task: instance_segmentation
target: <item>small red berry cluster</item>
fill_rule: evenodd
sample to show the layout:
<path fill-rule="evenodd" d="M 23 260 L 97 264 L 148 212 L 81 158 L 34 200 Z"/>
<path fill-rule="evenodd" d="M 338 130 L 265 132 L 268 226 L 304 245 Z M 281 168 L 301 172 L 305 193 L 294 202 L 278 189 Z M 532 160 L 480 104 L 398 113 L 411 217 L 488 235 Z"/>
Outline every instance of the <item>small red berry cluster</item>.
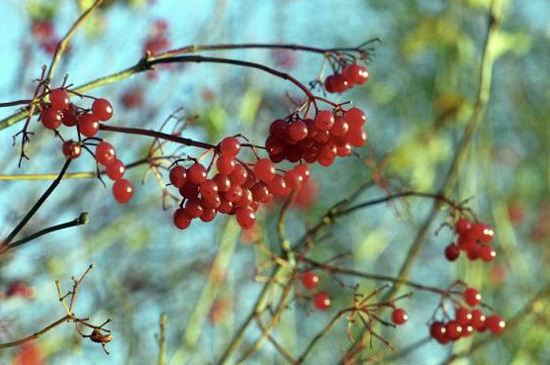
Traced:
<path fill-rule="evenodd" d="M 315 291 L 320 281 L 318 275 L 312 270 L 301 273 L 300 280 L 303 286 L 307 289 L 311 291 Z M 323 291 L 319 291 L 312 296 L 312 302 L 315 308 L 322 311 L 326 310 L 330 307 L 331 303 L 331 298 L 327 293 Z"/>
<path fill-rule="evenodd" d="M 177 164 L 170 169 L 169 178 L 171 184 L 178 189 L 183 200 L 173 216 L 174 224 L 180 229 L 185 229 L 189 227 L 192 220 L 198 218 L 204 222 L 210 222 L 216 217 L 217 213 L 235 215 L 238 224 L 244 229 L 252 227 L 256 219 L 256 212 L 262 204 L 270 202 L 274 196 L 287 196 L 292 191 L 300 189 L 303 183 L 309 179 L 309 170 L 306 164 L 299 164 L 284 173 L 277 173 L 274 163 L 268 158 L 257 158 L 255 162 L 249 163 L 242 162 L 237 156 L 241 150 L 241 142 L 235 137 L 225 137 L 214 150 L 215 157 L 211 165 L 215 164 L 218 172 L 209 178 L 209 168 L 196 161 L 191 166 L 187 167 Z"/>
<path fill-rule="evenodd" d="M 309 163 L 317 162 L 323 166 L 330 166 L 334 161 L 336 157 L 344 157 L 350 155 L 352 147 L 361 147 L 366 143 L 367 135 L 364 126 L 366 119 L 364 112 L 358 108 L 352 108 L 348 110 L 344 110 L 338 107 L 332 111 L 326 110 L 318 111 L 314 119 L 303 119 L 294 114 L 284 119 L 278 119 L 272 122 L 269 129 L 269 134 L 265 142 L 265 147 L 272 161 L 277 163 L 286 159 L 291 162 L 296 162 L 302 159 Z"/>
<path fill-rule="evenodd" d="M 144 48 L 144 52 L 148 52 L 152 55 L 156 55 L 169 48 L 171 43 L 167 33 L 169 25 L 166 21 L 161 19 L 154 22 L 151 28 L 150 33 L 147 37 L 145 41 Z"/>
<path fill-rule="evenodd" d="M 496 253 L 494 249 L 490 244 L 493 238 L 494 234 L 492 227 L 487 224 L 481 223 L 474 223 L 467 219 L 462 217 L 456 221 L 454 229 L 457 235 L 456 243 L 449 244 L 445 249 L 445 257 L 450 261 L 455 261 L 459 256 L 461 251 L 465 252 L 469 260 L 473 260 L 480 259 L 485 262 L 491 261 L 496 257 Z"/>
<path fill-rule="evenodd" d="M 506 324 L 499 315 L 496 314 L 486 317 L 484 313 L 476 307 L 481 301 L 481 295 L 476 288 L 468 287 L 462 293 L 463 302 L 467 305 L 459 305 L 455 306 L 455 312 L 454 317 L 447 321 L 434 321 L 430 326 L 430 336 L 441 344 L 446 344 L 470 336 L 474 331 L 479 332 L 483 332 L 487 330 L 494 334 L 500 334 L 504 329 Z"/>
<path fill-rule="evenodd" d="M 324 82 L 325 90 L 329 93 L 341 93 L 351 88 L 356 85 L 361 85 L 367 82 L 369 75 L 366 67 L 353 63 L 352 64 L 348 64 L 342 67 L 341 71 L 337 71 L 333 74 L 327 76 Z"/>
<path fill-rule="evenodd" d="M 53 23 L 50 19 L 35 19 L 32 23 L 32 33 L 38 44 L 43 51 L 50 55 L 54 54 L 60 40 L 59 36 L 56 35 Z"/>
<path fill-rule="evenodd" d="M 78 107 L 70 101 L 68 91 L 64 88 L 55 88 L 48 93 L 49 101 L 43 101 L 40 106 L 40 119 L 43 126 L 48 129 L 57 131 L 62 125 L 76 128 L 79 136 L 79 141 L 69 140 L 62 142 L 62 152 L 67 159 L 77 159 L 81 154 L 83 147 L 94 144 L 97 139 L 95 137 L 99 130 L 100 123 L 110 120 L 113 114 L 112 104 L 107 99 L 95 98 L 90 109 Z M 126 170 L 125 164 L 117 158 L 114 147 L 106 141 L 100 141 L 95 148 L 95 158 L 99 164 L 104 165 L 106 175 L 114 182 L 112 190 L 115 199 L 122 204 L 129 201 L 133 195 L 134 190 L 130 181 L 123 178 Z M 81 140 L 81 136 L 88 137 Z"/>
<path fill-rule="evenodd" d="M 16 280 L 11 282 L 10 282 L 4 293 L 0 293 L 0 299 L 15 297 L 22 297 L 26 299 L 32 299 L 36 296 L 36 292 L 34 288 L 22 280 Z"/>

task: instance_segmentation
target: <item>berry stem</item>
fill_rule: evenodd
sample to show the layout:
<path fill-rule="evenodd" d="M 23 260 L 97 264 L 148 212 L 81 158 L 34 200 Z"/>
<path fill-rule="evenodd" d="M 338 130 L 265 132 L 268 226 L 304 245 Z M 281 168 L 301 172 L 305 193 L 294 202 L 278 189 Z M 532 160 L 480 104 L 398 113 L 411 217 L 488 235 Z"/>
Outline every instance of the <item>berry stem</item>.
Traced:
<path fill-rule="evenodd" d="M 217 147 L 211 144 L 193 140 L 188 138 L 181 137 L 170 134 L 167 134 L 159 131 L 128 127 L 117 126 L 102 124 L 100 124 L 99 129 L 101 130 L 129 134 L 141 135 L 170 141 L 178 143 L 189 146 L 192 146 L 205 149 L 214 149 Z"/>
<path fill-rule="evenodd" d="M 46 191 L 32 207 L 29 211 L 20 222 L 5 239 L 0 246 L 0 254 L 2 254 L 9 248 L 10 244 L 15 236 L 19 233 L 32 217 L 60 183 L 62 179 L 72 160 L 67 159 L 64 164 L 59 174 L 55 180 L 51 184 Z"/>

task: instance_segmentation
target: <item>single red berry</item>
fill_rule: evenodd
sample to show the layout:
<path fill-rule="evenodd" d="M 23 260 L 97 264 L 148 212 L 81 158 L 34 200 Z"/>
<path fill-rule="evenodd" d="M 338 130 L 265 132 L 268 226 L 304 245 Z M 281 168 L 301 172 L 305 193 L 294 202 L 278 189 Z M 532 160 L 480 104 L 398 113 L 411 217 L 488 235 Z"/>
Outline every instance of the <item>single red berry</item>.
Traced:
<path fill-rule="evenodd" d="M 220 152 L 234 157 L 238 154 L 241 148 L 241 144 L 237 138 L 233 137 L 226 137 L 221 141 L 219 146 L 220 150 Z"/>
<path fill-rule="evenodd" d="M 257 178 L 262 181 L 267 183 L 273 179 L 275 175 L 275 166 L 273 162 L 268 158 L 262 158 L 257 161 L 254 165 L 254 173 Z"/>
<path fill-rule="evenodd" d="M 481 295 L 476 288 L 469 287 L 465 289 L 463 293 L 463 297 L 466 303 L 469 305 L 473 307 L 480 303 L 481 301 Z"/>
<path fill-rule="evenodd" d="M 62 151 L 65 156 L 70 159 L 75 159 L 79 157 L 81 153 L 82 149 L 81 144 L 72 140 L 68 140 L 70 141 L 65 141 L 62 146 Z"/>
<path fill-rule="evenodd" d="M 250 206 L 253 201 L 253 197 L 252 192 L 248 189 L 242 189 L 241 191 L 242 195 L 240 200 L 236 202 L 235 203 L 236 206 L 241 207 L 241 208 Z"/>
<path fill-rule="evenodd" d="M 345 119 L 341 117 L 336 117 L 335 120 L 334 124 L 330 131 L 330 134 L 332 138 L 344 137 L 348 134 L 349 128 L 349 126 Z"/>
<path fill-rule="evenodd" d="M 304 182 L 304 180 L 303 176 L 299 171 L 294 168 L 285 172 L 284 177 L 286 184 L 287 187 L 291 190 L 299 190 Z"/>
<path fill-rule="evenodd" d="M 200 217 L 201 221 L 206 222 L 210 222 L 216 218 L 217 212 L 215 208 L 204 208 L 203 211 L 202 215 Z"/>
<path fill-rule="evenodd" d="M 101 164 L 106 166 L 107 165 L 112 161 L 114 160 L 116 155 L 115 152 L 114 147 L 109 143 L 105 141 L 101 141 L 96 148 L 95 155 L 97 161 Z"/>
<path fill-rule="evenodd" d="M 308 135 L 308 128 L 306 124 L 303 120 L 297 120 L 293 122 L 288 126 L 288 134 L 289 138 L 295 142 L 303 141 L 301 140 L 305 139 Z"/>
<path fill-rule="evenodd" d="M 470 323 L 476 331 L 484 331 L 485 327 L 486 317 L 481 310 L 477 309 L 473 309 L 471 312 L 471 318 Z"/>
<path fill-rule="evenodd" d="M 447 260 L 451 261 L 451 262 L 456 260 L 459 256 L 460 255 L 460 251 L 457 245 L 453 243 L 451 243 L 445 248 L 445 252 L 444 253 Z"/>
<path fill-rule="evenodd" d="M 113 109 L 111 104 L 108 100 L 101 98 L 97 99 L 95 99 L 92 105 L 92 114 L 100 121 L 105 121 L 110 120 L 113 114 Z"/>
<path fill-rule="evenodd" d="M 236 218 L 239 225 L 242 229 L 247 229 L 252 227 L 256 219 L 254 210 L 250 207 L 245 207 L 247 208 L 238 208 L 236 211 Z"/>
<path fill-rule="evenodd" d="M 361 109 L 357 108 L 351 108 L 344 113 L 344 118 L 351 128 L 356 128 L 363 127 L 366 121 L 366 117 L 364 113 Z"/>
<path fill-rule="evenodd" d="M 493 260 L 496 256 L 496 252 L 492 246 L 488 245 L 481 245 L 478 250 L 478 251 L 479 258 L 485 262 L 489 262 Z"/>
<path fill-rule="evenodd" d="M 349 138 L 349 141 L 351 145 L 358 148 L 364 146 L 367 141 L 367 134 L 365 130 L 361 127 L 350 127 L 348 134 Z"/>
<path fill-rule="evenodd" d="M 210 179 L 205 179 L 200 185 L 200 192 L 201 196 L 210 199 L 214 199 L 218 194 L 218 187 L 215 181 L 214 181 Z"/>
<path fill-rule="evenodd" d="M 331 82 L 333 90 L 337 93 L 341 93 L 348 89 L 350 86 L 346 78 L 343 74 L 337 73 L 338 74 L 334 74 L 332 79 Z"/>
<path fill-rule="evenodd" d="M 267 187 L 263 182 L 257 182 L 249 189 L 252 193 L 254 201 L 261 203 L 265 203 L 269 201 L 270 199 L 270 192 Z"/>
<path fill-rule="evenodd" d="M 189 227 L 192 219 L 188 216 L 185 210 L 181 208 L 178 208 L 175 212 L 173 216 L 173 221 L 176 227 L 182 230 L 183 230 Z"/>
<path fill-rule="evenodd" d="M 319 278 L 317 274 L 313 271 L 308 271 L 301 274 L 300 277 L 301 282 L 304 287 L 310 290 L 314 290 L 317 286 L 319 282 Z"/>
<path fill-rule="evenodd" d="M 269 130 L 269 134 L 274 137 L 283 140 L 285 140 L 288 134 L 287 133 L 288 124 L 285 120 L 281 119 L 277 119 L 271 123 Z"/>
<path fill-rule="evenodd" d="M 446 327 L 444 323 L 439 321 L 435 321 L 437 322 L 433 322 L 430 326 L 430 336 L 440 343 L 441 344 L 445 344 L 449 342 L 449 340 L 446 335 L 447 330 Z"/>
<path fill-rule="evenodd" d="M 49 95 L 50 102 L 52 108 L 57 110 L 58 111 L 63 111 L 67 109 L 68 109 L 70 101 L 67 93 L 66 90 L 59 88 L 51 90 L 51 91 Z"/>
<path fill-rule="evenodd" d="M 237 185 L 241 186 L 247 181 L 248 175 L 247 169 L 242 165 L 240 163 L 235 166 L 235 167 L 233 171 L 229 176 L 230 181 L 233 186 Z"/>
<path fill-rule="evenodd" d="M 326 77 L 324 83 L 325 90 L 329 93 L 335 93 L 336 91 L 334 85 L 334 79 L 335 79 L 334 75 L 330 75 Z"/>
<path fill-rule="evenodd" d="M 320 130 L 324 130 L 326 131 L 330 130 L 333 126 L 335 121 L 334 116 L 332 112 L 327 110 L 323 110 L 318 112 L 314 119 L 316 127 Z"/>
<path fill-rule="evenodd" d="M 233 203 L 240 201 L 240 200 L 243 196 L 243 190 L 240 186 L 236 185 L 238 186 L 233 186 L 229 188 L 229 189 L 224 195 L 225 199 Z"/>
<path fill-rule="evenodd" d="M 180 189 L 179 187 L 179 191 L 182 196 L 183 197 L 187 199 L 195 198 L 197 197 L 199 193 L 200 185 L 191 183 L 188 179 Z"/>
<path fill-rule="evenodd" d="M 99 129 L 99 122 L 97 118 L 94 114 L 87 113 L 79 116 L 78 119 L 78 124 L 80 133 L 87 137 L 94 137 L 97 133 Z"/>
<path fill-rule="evenodd" d="M 469 337 L 474 331 L 474 329 L 472 325 L 462 325 L 462 329 L 461 336 L 462 338 Z"/>
<path fill-rule="evenodd" d="M 216 166 L 218 170 L 221 174 L 228 175 L 235 169 L 236 164 L 235 160 L 234 155 L 228 154 L 230 153 L 222 152 L 218 157 L 216 161 Z"/>
<path fill-rule="evenodd" d="M 62 124 L 63 124 L 70 127 L 77 125 L 78 121 L 76 113 L 76 109 L 73 104 L 70 104 L 67 110 L 60 111 L 62 119 L 61 120 Z"/>
<path fill-rule="evenodd" d="M 356 64 L 351 64 L 344 67 L 343 73 L 347 81 L 352 84 L 359 85 L 363 84 L 367 82 L 369 77 L 367 69 L 363 66 Z"/>
<path fill-rule="evenodd" d="M 494 233 L 494 232 L 491 226 L 487 224 L 481 223 L 475 223 L 471 225 L 471 227 L 470 232 L 475 239 L 480 241 L 484 243 L 488 243 L 492 241 Z"/>
<path fill-rule="evenodd" d="M 202 208 L 203 206 L 203 210 L 210 209 L 217 209 L 221 204 L 221 199 L 220 195 L 217 193 L 211 197 L 201 196 L 201 199 L 200 197 Z"/>
<path fill-rule="evenodd" d="M 290 189 L 288 188 L 285 180 L 283 176 L 278 174 L 276 174 L 266 185 L 269 191 L 273 194 L 279 196 L 286 196 L 290 193 Z"/>
<path fill-rule="evenodd" d="M 200 184 L 205 180 L 207 176 L 207 172 L 205 167 L 202 164 L 198 163 L 194 163 L 187 171 L 187 177 L 191 183 L 196 184 Z"/>
<path fill-rule="evenodd" d="M 448 339 L 452 341 L 454 341 L 458 340 L 461 336 L 462 330 L 463 330 L 461 325 L 455 320 L 450 320 L 445 326 L 446 331 L 445 334 Z"/>
<path fill-rule="evenodd" d="M 203 209 L 202 205 L 201 200 L 196 197 L 192 197 L 194 198 L 189 198 L 186 202 L 184 208 L 186 212 L 187 215 L 191 218 L 196 218 L 200 217 L 203 213 Z"/>
<path fill-rule="evenodd" d="M 52 129 L 52 130 L 56 129 L 61 125 L 62 121 L 62 116 L 60 112 L 52 107 L 45 109 L 42 110 L 41 115 L 41 121 L 45 128 Z"/>
<path fill-rule="evenodd" d="M 179 189 L 180 188 L 185 184 L 187 175 L 187 171 L 186 171 L 185 167 L 179 165 L 172 167 L 169 173 L 169 177 L 170 183 Z"/>
<path fill-rule="evenodd" d="M 218 174 L 214 175 L 213 179 L 218 187 L 218 192 L 220 193 L 227 192 L 232 185 L 229 176 L 220 173 L 216 173 Z"/>
<path fill-rule="evenodd" d="M 470 221 L 467 219 L 462 217 L 458 219 L 455 223 L 455 230 L 457 234 L 461 235 L 465 235 L 470 229 L 472 225 Z"/>
<path fill-rule="evenodd" d="M 134 192 L 133 186 L 129 180 L 125 179 L 121 179 L 116 181 L 113 185 L 112 191 L 115 198 L 119 203 L 125 203 L 129 201 L 132 197 Z"/>
<path fill-rule="evenodd" d="M 118 159 L 114 158 L 106 167 L 106 173 L 109 178 L 116 181 L 117 180 L 121 179 L 124 175 L 126 168 L 123 162 Z"/>
<path fill-rule="evenodd" d="M 331 301 L 331 300 L 328 294 L 324 292 L 318 292 L 312 298 L 314 306 L 319 310 L 326 310 L 330 307 Z"/>
<path fill-rule="evenodd" d="M 405 310 L 401 308 L 396 308 L 392 311 L 391 318 L 392 318 L 392 322 L 397 325 L 401 325 L 408 321 L 408 316 Z"/>
<path fill-rule="evenodd" d="M 487 316 L 485 323 L 485 327 L 490 330 L 493 334 L 498 334 L 502 333 L 506 325 L 506 324 L 499 315 L 492 315 L 488 317 Z"/>
<path fill-rule="evenodd" d="M 469 325 L 471 321 L 472 317 L 472 315 L 467 307 L 461 306 L 457 308 L 456 307 L 455 316 L 456 320 L 460 325 L 465 326 Z"/>
<path fill-rule="evenodd" d="M 286 145 L 286 142 L 282 139 L 277 138 L 271 135 L 270 135 L 266 138 L 265 145 L 266 150 L 269 154 L 271 158 L 273 155 L 277 155 L 281 153 L 284 149 Z"/>

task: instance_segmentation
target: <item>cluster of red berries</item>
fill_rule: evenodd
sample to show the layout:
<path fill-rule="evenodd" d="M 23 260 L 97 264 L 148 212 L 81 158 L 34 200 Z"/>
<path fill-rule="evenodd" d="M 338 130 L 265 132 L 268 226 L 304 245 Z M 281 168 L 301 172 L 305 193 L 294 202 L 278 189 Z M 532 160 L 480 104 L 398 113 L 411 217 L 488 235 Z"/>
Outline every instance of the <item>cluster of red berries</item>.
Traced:
<path fill-rule="evenodd" d="M 317 274 L 313 271 L 307 271 L 300 274 L 300 280 L 303 286 L 307 289 L 311 291 L 315 291 L 320 280 Z M 331 298 L 327 293 L 323 291 L 319 291 L 312 296 L 312 302 L 315 308 L 322 311 L 326 310 L 330 307 L 331 303 Z"/>
<path fill-rule="evenodd" d="M 169 25 L 165 20 L 156 20 L 153 24 L 151 28 L 150 33 L 146 39 L 144 45 L 144 53 L 148 52 L 152 55 L 156 55 L 169 48 L 171 43 L 167 33 Z"/>
<path fill-rule="evenodd" d="M 262 204 L 270 202 L 274 196 L 287 196 L 292 191 L 298 190 L 309 177 L 308 165 L 300 164 L 283 173 L 277 173 L 274 163 L 268 158 L 259 158 L 253 163 L 245 163 L 236 158 L 241 149 L 241 142 L 235 137 L 226 137 L 218 145 L 215 152 L 215 165 L 218 171 L 215 175 L 209 178 L 207 168 L 197 161 L 187 168 L 181 165 L 175 165 L 170 169 L 169 178 L 172 185 L 178 189 L 183 200 L 173 217 L 175 226 L 181 229 L 186 229 L 194 218 L 198 218 L 205 222 L 212 221 L 218 213 L 234 215 L 239 225 L 244 229 L 252 227 L 256 219 L 256 212 Z"/>
<path fill-rule="evenodd" d="M 48 93 L 49 101 L 42 103 L 40 117 L 42 125 L 47 129 L 56 130 L 63 125 L 67 127 L 76 127 L 79 135 L 89 138 L 82 141 L 67 140 L 62 143 L 62 151 L 66 158 L 75 159 L 80 156 L 84 145 L 89 145 L 99 130 L 100 122 L 105 122 L 111 119 L 113 112 L 112 104 L 107 100 L 102 98 L 95 98 L 90 109 L 79 108 L 70 101 L 67 90 L 63 88 L 55 88 Z M 130 181 L 123 178 L 126 168 L 124 163 L 116 157 L 115 151 L 112 145 L 105 141 L 100 141 L 97 145 L 95 151 L 95 157 L 98 163 L 104 166 L 106 175 L 114 182 L 112 190 L 115 199 L 122 204 L 129 201 L 133 195 L 134 190 Z"/>
<path fill-rule="evenodd" d="M 314 119 L 302 119 L 293 114 L 285 119 L 278 119 L 272 122 L 269 129 L 269 134 L 265 142 L 265 147 L 272 161 L 277 163 L 286 159 L 291 162 L 296 162 L 302 159 L 309 163 L 317 162 L 324 167 L 332 164 L 337 156 L 342 157 L 350 155 L 352 147 L 361 147 L 367 142 L 367 135 L 364 126 L 366 119 L 364 112 L 358 108 L 352 108 L 348 110 L 343 110 L 338 108 L 333 111 L 326 110 L 318 111 Z"/>
<path fill-rule="evenodd" d="M 468 286 L 464 291 L 462 295 L 464 301 L 471 309 L 463 305 L 455 307 L 455 314 L 453 318 L 445 322 L 441 321 L 435 321 L 430 326 L 430 336 L 441 344 L 446 344 L 470 336 L 474 331 L 479 332 L 483 332 L 487 330 L 494 334 L 500 334 L 504 329 L 506 324 L 499 315 L 496 314 L 486 317 L 482 311 L 476 307 L 481 301 L 481 296 L 477 289 Z"/>
<path fill-rule="evenodd" d="M 329 93 L 341 93 L 351 88 L 356 85 L 361 85 L 367 82 L 369 76 L 366 67 L 354 63 L 344 66 L 341 72 L 335 72 L 334 74 L 327 76 L 324 82 L 325 90 Z"/>
<path fill-rule="evenodd" d="M 485 262 L 491 261 L 496 257 L 496 253 L 494 249 L 490 244 L 494 236 L 494 232 L 491 226 L 483 223 L 474 223 L 465 218 L 459 218 L 455 224 L 455 231 L 457 235 L 456 243 L 449 244 L 445 249 L 445 256 L 450 261 L 455 261 L 459 256 L 461 251 L 464 251 L 469 259 L 472 260 L 480 259 Z"/>

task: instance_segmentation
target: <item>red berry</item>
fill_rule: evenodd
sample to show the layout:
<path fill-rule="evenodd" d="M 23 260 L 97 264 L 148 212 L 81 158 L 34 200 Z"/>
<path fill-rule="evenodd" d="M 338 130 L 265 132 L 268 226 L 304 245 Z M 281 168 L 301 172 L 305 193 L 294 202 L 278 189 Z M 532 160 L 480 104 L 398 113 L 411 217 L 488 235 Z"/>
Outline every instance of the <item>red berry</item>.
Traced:
<path fill-rule="evenodd" d="M 348 134 L 349 138 L 349 141 L 351 145 L 358 148 L 364 146 L 367 140 L 367 135 L 365 131 L 362 127 L 350 127 Z"/>
<path fill-rule="evenodd" d="M 58 111 L 63 111 L 67 109 L 68 109 L 70 101 L 67 93 L 64 89 L 58 88 L 51 90 L 51 91 L 49 95 L 50 102 L 52 108 Z"/>
<path fill-rule="evenodd" d="M 261 203 L 265 203 L 269 201 L 271 199 L 270 195 L 271 196 L 270 192 L 264 183 L 260 182 L 256 182 L 250 189 L 252 193 L 254 201 Z"/>
<path fill-rule="evenodd" d="M 457 308 L 455 312 L 455 316 L 456 320 L 460 325 L 465 326 L 470 324 L 472 317 L 472 315 L 469 310 L 465 307 L 462 306 Z"/>
<path fill-rule="evenodd" d="M 444 323 L 439 321 L 435 321 L 437 322 L 433 322 L 430 326 L 430 336 L 440 343 L 441 344 L 445 344 L 449 342 L 449 340 L 446 335 L 446 331 L 447 333 L 446 327 Z"/>
<path fill-rule="evenodd" d="M 121 179 L 116 181 L 113 185 L 112 191 L 115 198 L 119 203 L 125 203 L 129 201 L 132 197 L 134 192 L 133 186 L 129 180 L 125 179 Z"/>
<path fill-rule="evenodd" d="M 225 137 L 220 143 L 219 147 L 221 152 L 230 156 L 235 156 L 239 153 L 241 146 L 241 145 L 238 139 L 234 137 Z"/>
<path fill-rule="evenodd" d="M 478 255 L 483 261 L 488 262 L 492 261 L 496 256 L 496 252 L 492 246 L 488 245 L 481 245 L 478 250 Z"/>
<path fill-rule="evenodd" d="M 504 329 L 506 325 L 506 324 L 499 315 L 493 315 L 488 317 L 487 316 L 485 323 L 485 327 L 490 330 L 493 334 L 501 334 Z"/>
<path fill-rule="evenodd" d="M 471 227 L 470 231 L 472 235 L 475 239 L 485 243 L 487 243 L 491 242 L 493 238 L 494 232 L 491 226 L 483 223 L 476 223 L 471 225 Z"/>
<path fill-rule="evenodd" d="M 324 85 L 325 89 L 328 93 L 332 93 L 336 92 L 334 85 L 334 75 L 330 75 L 325 78 Z"/>
<path fill-rule="evenodd" d="M 288 125 L 286 121 L 282 119 L 277 119 L 271 123 L 269 131 L 269 134 L 276 138 L 283 140 L 287 137 L 287 129 Z"/>
<path fill-rule="evenodd" d="M 201 214 L 200 219 L 204 222 L 208 222 L 212 221 L 216 217 L 217 213 L 216 209 L 212 208 L 204 208 L 202 215 Z"/>
<path fill-rule="evenodd" d="M 349 126 L 347 122 L 341 117 L 337 117 L 335 120 L 334 124 L 330 131 L 331 138 L 332 137 L 345 137 L 346 136 L 349 130 Z"/>
<path fill-rule="evenodd" d="M 228 153 L 224 152 L 219 155 L 216 161 L 216 166 L 218 170 L 221 174 L 228 175 L 235 169 L 236 162 L 234 156 Z"/>
<path fill-rule="evenodd" d="M 117 180 L 121 179 L 124 175 L 126 169 L 124 163 L 118 159 L 114 158 L 106 167 L 106 173 L 109 178 L 116 181 Z"/>
<path fill-rule="evenodd" d="M 291 139 L 295 142 L 298 142 L 304 139 L 308 136 L 308 128 L 305 122 L 301 120 L 297 120 L 293 122 L 288 126 L 288 134 Z"/>
<path fill-rule="evenodd" d="M 301 282 L 304 287 L 310 290 L 314 290 L 317 286 L 319 282 L 319 278 L 317 274 L 313 271 L 309 271 L 302 273 L 300 277 Z"/>
<path fill-rule="evenodd" d="M 331 81 L 331 85 L 334 91 L 334 92 L 341 93 L 348 89 L 350 86 L 346 78 L 343 74 L 338 73 L 333 75 L 333 77 Z"/>
<path fill-rule="evenodd" d="M 92 114 L 88 113 L 87 114 L 83 114 L 78 117 L 78 123 L 79 129 L 82 134 L 87 137 L 94 137 L 97 133 L 99 129 L 99 122 L 96 116 Z"/>
<path fill-rule="evenodd" d="M 287 187 L 291 190 L 299 190 L 304 182 L 304 179 L 302 175 L 299 171 L 294 168 L 294 169 L 286 171 L 284 175 L 285 182 Z"/>
<path fill-rule="evenodd" d="M 186 181 L 187 173 L 185 167 L 178 165 L 172 168 L 169 173 L 169 177 L 170 183 L 179 189 L 180 188 L 184 185 Z"/>
<path fill-rule="evenodd" d="M 242 165 L 241 164 L 237 164 L 234 169 L 232 173 L 229 176 L 230 182 L 231 180 L 231 185 L 237 185 L 241 186 L 247 181 L 248 173 L 246 168 Z"/>
<path fill-rule="evenodd" d="M 363 66 L 355 64 L 350 64 L 344 68 L 343 73 L 346 79 L 349 82 L 353 84 L 359 85 L 363 84 L 367 82 L 369 77 L 367 69 Z"/>
<path fill-rule="evenodd" d="M 200 185 L 200 192 L 201 196 L 206 198 L 209 199 L 215 199 L 215 198 L 218 194 L 218 187 L 215 181 L 214 181 L 210 179 L 205 179 Z"/>
<path fill-rule="evenodd" d="M 445 325 L 445 329 L 446 329 L 445 335 L 449 340 L 454 341 L 458 340 L 461 336 L 462 332 L 462 326 L 455 320 L 451 320 Z"/>
<path fill-rule="evenodd" d="M 225 199 L 233 203 L 240 201 L 240 200 L 243 196 L 243 190 L 240 186 L 236 185 L 238 186 L 233 186 L 229 188 L 229 189 L 224 195 Z"/>
<path fill-rule="evenodd" d="M 391 316 L 393 324 L 401 325 L 405 323 L 408 319 L 408 316 L 405 310 L 401 308 L 395 308 L 392 312 Z"/>
<path fill-rule="evenodd" d="M 187 173 L 187 177 L 191 183 L 196 184 L 200 184 L 205 180 L 207 176 L 207 172 L 205 167 L 201 164 L 199 163 L 195 163 L 188 169 Z"/>
<path fill-rule="evenodd" d="M 221 174 L 217 173 L 214 177 L 213 179 L 218 187 L 218 193 L 227 192 L 232 185 L 231 182 L 230 178 L 226 175 Z"/>
<path fill-rule="evenodd" d="M 275 175 L 275 166 L 273 162 L 268 158 L 262 158 L 257 161 L 254 166 L 254 173 L 257 178 L 262 181 L 267 183 L 273 179 Z"/>
<path fill-rule="evenodd" d="M 173 216 L 173 220 L 176 227 L 183 230 L 189 227 L 191 223 L 191 219 L 187 214 L 185 210 L 181 208 L 180 208 L 175 211 L 175 212 Z"/>
<path fill-rule="evenodd" d="M 103 121 L 105 121 L 110 120 L 113 114 L 113 109 L 111 104 L 108 100 L 100 98 L 101 99 L 95 99 L 92 105 L 92 113 L 98 120 Z"/>
<path fill-rule="evenodd" d="M 463 297 L 466 303 L 471 306 L 473 307 L 480 303 L 481 301 L 481 295 L 477 290 L 477 289 L 470 287 L 469 287 L 465 289 L 463 293 Z"/>
<path fill-rule="evenodd" d="M 474 309 L 471 313 L 471 318 L 470 323 L 476 331 L 483 331 L 485 330 L 485 326 L 486 318 L 482 311 L 478 309 Z"/>
<path fill-rule="evenodd" d="M 70 141 L 65 141 L 62 146 L 62 151 L 65 156 L 70 159 L 75 159 L 79 157 L 81 153 L 82 148 L 80 144 L 79 143 L 72 140 L 68 140 Z"/>
<path fill-rule="evenodd" d="M 320 130 L 324 130 L 327 131 L 331 129 L 333 127 L 335 120 L 332 112 L 327 110 L 323 110 L 318 112 L 314 119 L 316 127 Z"/>
<path fill-rule="evenodd" d="M 471 223 L 468 219 L 464 218 L 459 218 L 455 223 L 455 231 L 460 235 L 464 235 L 469 231 L 471 227 Z"/>
<path fill-rule="evenodd" d="M 201 200 L 196 197 L 192 197 L 194 198 L 189 198 L 186 202 L 184 208 L 188 217 L 192 218 L 196 218 L 200 217 L 203 213 L 203 209 L 202 205 Z"/>
<path fill-rule="evenodd" d="M 366 121 L 366 118 L 364 113 L 361 109 L 357 108 L 351 108 L 344 113 L 344 118 L 351 128 L 356 128 L 363 127 Z"/>
<path fill-rule="evenodd" d="M 61 125 L 62 121 L 62 116 L 57 109 L 50 107 L 51 108 L 44 109 L 42 110 L 41 115 L 41 121 L 44 126 L 45 127 L 49 129 L 56 129 Z"/>
<path fill-rule="evenodd" d="M 76 110 L 73 104 L 70 104 L 67 110 L 60 111 L 61 117 L 61 122 L 65 125 L 71 127 L 77 125 L 78 122 L 76 114 Z"/>
<path fill-rule="evenodd" d="M 247 229 L 252 227 L 256 219 L 254 210 L 250 207 L 245 207 L 247 208 L 238 208 L 236 212 L 236 218 L 239 225 L 242 229 Z"/>
<path fill-rule="evenodd" d="M 450 261 L 454 261 L 459 257 L 460 253 L 460 251 L 457 245 L 453 243 L 450 243 L 445 249 L 445 257 Z"/>
<path fill-rule="evenodd" d="M 328 294 L 324 292 L 318 292 L 312 298 L 314 306 L 319 310 L 327 310 L 331 304 L 331 300 Z"/>
<path fill-rule="evenodd" d="M 278 174 L 276 174 L 271 181 L 270 181 L 266 184 L 269 191 L 275 195 L 280 196 L 286 196 L 290 193 L 290 189 L 288 188 L 285 180 L 283 176 Z"/>
<path fill-rule="evenodd" d="M 96 148 L 95 155 L 97 161 L 101 164 L 106 166 L 107 165 L 112 161 L 115 159 L 115 152 L 114 148 L 110 143 L 103 141 L 101 141 Z"/>

